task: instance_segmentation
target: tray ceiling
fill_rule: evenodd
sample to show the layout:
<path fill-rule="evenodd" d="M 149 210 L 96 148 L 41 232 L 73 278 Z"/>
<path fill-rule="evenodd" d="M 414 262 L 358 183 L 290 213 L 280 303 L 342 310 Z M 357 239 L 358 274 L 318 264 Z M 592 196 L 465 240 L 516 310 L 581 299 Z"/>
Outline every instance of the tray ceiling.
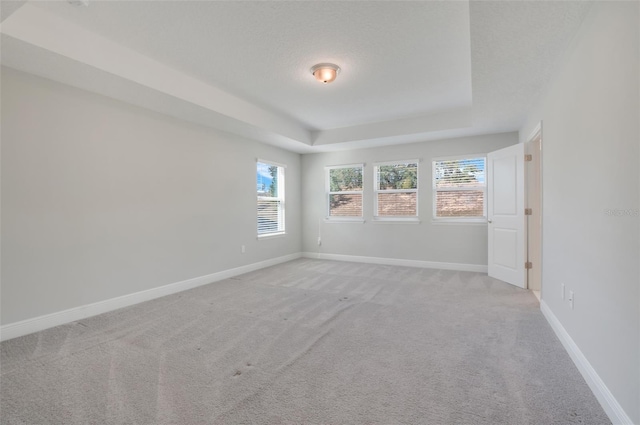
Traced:
<path fill-rule="evenodd" d="M 2 64 L 181 118 L 302 152 L 399 143 L 516 130 L 587 12 L 588 2 L 346 2 L 89 1 L 88 7 L 75 7 L 66 2 L 12 2 L 2 10 Z M 336 81 L 325 86 L 314 80 L 308 69 L 318 62 L 334 62 L 343 69 Z"/>

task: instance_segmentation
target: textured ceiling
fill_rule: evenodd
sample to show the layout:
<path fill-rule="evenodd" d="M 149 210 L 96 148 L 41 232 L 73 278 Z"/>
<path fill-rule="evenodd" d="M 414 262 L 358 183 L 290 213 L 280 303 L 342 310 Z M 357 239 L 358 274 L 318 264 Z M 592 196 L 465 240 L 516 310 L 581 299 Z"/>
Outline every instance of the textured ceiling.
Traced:
<path fill-rule="evenodd" d="M 20 8 L 27 0 L 2 0 L 0 3 L 0 22 L 4 21 L 4 19 L 8 18 L 11 14 Z"/>
<path fill-rule="evenodd" d="M 526 112 L 543 87 L 591 4 L 583 1 L 547 2 L 324 2 L 90 1 L 89 7 L 74 7 L 65 2 L 29 2 L 4 21 L 2 29 L 2 64 L 67 83 L 185 119 L 223 129 L 302 152 L 357 146 L 402 143 L 443 137 L 517 130 Z M 335 82 L 326 86 L 316 83 L 308 69 L 317 62 L 336 62 L 343 70 Z"/>

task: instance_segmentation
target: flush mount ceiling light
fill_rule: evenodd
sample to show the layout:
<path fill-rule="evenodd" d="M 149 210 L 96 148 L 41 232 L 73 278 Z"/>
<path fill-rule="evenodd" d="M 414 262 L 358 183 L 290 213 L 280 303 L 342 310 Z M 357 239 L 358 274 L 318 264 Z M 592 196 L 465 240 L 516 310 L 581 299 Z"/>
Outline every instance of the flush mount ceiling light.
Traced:
<path fill-rule="evenodd" d="M 337 65 L 329 63 L 323 63 L 315 65 L 311 68 L 311 72 L 318 81 L 326 84 L 331 82 L 335 80 L 337 76 L 340 71 L 340 69 Z"/>

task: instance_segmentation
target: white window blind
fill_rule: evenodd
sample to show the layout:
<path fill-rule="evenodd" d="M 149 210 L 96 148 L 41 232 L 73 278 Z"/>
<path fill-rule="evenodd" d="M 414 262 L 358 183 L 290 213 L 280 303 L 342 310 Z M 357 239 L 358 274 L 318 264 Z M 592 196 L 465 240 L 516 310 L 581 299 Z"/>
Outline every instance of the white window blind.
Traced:
<path fill-rule="evenodd" d="M 259 237 L 277 234 L 281 234 L 285 232 L 285 219 L 284 186 L 285 170 L 284 166 L 266 162 L 259 160 L 257 163 L 257 233 Z"/>
<path fill-rule="evenodd" d="M 327 167 L 327 173 L 328 205 L 327 210 L 328 218 L 354 218 L 352 219 L 362 218 L 363 214 L 362 204 L 363 202 L 363 164 L 351 165 Z"/>
<path fill-rule="evenodd" d="M 486 180 L 485 173 L 486 159 L 482 157 L 466 157 L 433 160 L 433 197 L 434 219 L 454 219 L 481 218 L 486 217 Z"/>
<path fill-rule="evenodd" d="M 374 209 L 376 218 L 391 217 L 417 217 L 418 213 L 418 160 L 406 161 L 383 163 L 375 164 L 374 169 L 375 193 L 375 207 Z"/>

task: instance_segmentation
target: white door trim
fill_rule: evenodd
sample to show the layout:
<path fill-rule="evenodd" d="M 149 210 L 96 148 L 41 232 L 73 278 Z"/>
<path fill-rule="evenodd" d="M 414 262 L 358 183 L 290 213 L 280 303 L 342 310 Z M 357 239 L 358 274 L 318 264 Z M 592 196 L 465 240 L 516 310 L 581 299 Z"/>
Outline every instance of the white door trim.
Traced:
<path fill-rule="evenodd" d="M 542 228 L 543 224 L 542 191 L 542 120 L 536 126 L 525 143 L 527 153 L 534 155 L 531 162 L 527 163 L 527 169 L 526 196 L 527 208 L 532 208 L 532 215 L 527 216 L 527 255 L 528 261 L 532 263 L 532 268 L 528 271 L 527 282 L 527 287 L 532 290 L 542 292 Z M 530 181 L 529 178 L 535 178 L 538 182 Z"/>

